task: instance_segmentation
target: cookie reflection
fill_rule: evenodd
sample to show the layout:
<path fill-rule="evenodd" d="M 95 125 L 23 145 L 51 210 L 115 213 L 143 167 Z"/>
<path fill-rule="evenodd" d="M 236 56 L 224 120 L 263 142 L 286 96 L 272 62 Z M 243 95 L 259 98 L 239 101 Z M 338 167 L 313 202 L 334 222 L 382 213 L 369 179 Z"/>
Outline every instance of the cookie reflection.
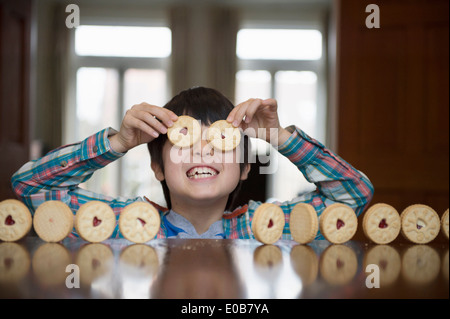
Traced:
<path fill-rule="evenodd" d="M 409 283 L 422 285 L 429 284 L 437 278 L 440 268 L 440 258 L 436 250 L 426 245 L 416 245 L 407 249 L 404 254 L 402 260 L 402 275 Z"/>
<path fill-rule="evenodd" d="M 357 258 L 353 249 L 343 245 L 331 245 L 323 252 L 320 261 L 320 273 L 324 280 L 331 285 L 343 285 L 349 283 L 354 277 L 357 271 Z"/>
<path fill-rule="evenodd" d="M 15 283 L 19 281 L 28 274 L 30 266 L 30 257 L 28 252 L 25 248 L 20 245 L 16 243 L 5 242 L 0 244 L 0 283 Z"/>
<path fill-rule="evenodd" d="M 312 248 L 308 246 L 304 245 L 296 245 L 291 249 L 290 257 L 291 265 L 294 271 L 300 278 L 304 286 L 307 286 L 313 283 L 316 279 L 318 275 L 319 265 L 318 258 L 316 254 Z"/>
<path fill-rule="evenodd" d="M 113 251 L 112 253 L 111 248 L 103 244 L 93 243 L 95 244 L 88 244 L 80 248 L 77 255 L 76 259 L 76 263 L 79 267 L 80 271 L 80 280 L 82 284 L 87 285 L 91 285 L 95 280 L 108 274 L 111 272 L 114 264 Z"/>
<path fill-rule="evenodd" d="M 364 269 L 366 269 L 367 265 L 373 264 L 379 266 L 380 276 L 380 284 L 382 287 L 390 285 L 397 281 L 401 271 L 401 260 L 400 255 L 395 248 L 387 245 L 376 245 L 369 250 L 365 255 L 363 265 L 364 263 Z"/>
<path fill-rule="evenodd" d="M 122 285 L 121 293 L 123 298 L 130 298 L 137 299 L 150 298 L 150 288 L 157 274 L 159 267 L 158 255 L 153 247 L 142 244 L 135 244 L 125 248 L 120 254 L 119 263 L 119 268 Z"/>
<path fill-rule="evenodd" d="M 259 275 L 263 278 L 269 278 L 273 279 L 278 276 L 281 270 L 282 262 L 282 253 L 279 247 L 272 245 L 263 245 L 256 248 L 253 255 L 253 258 L 255 269 Z"/>
<path fill-rule="evenodd" d="M 58 243 L 44 243 L 35 252 L 32 259 L 32 266 L 34 275 L 41 284 L 48 286 L 64 285 L 67 276 L 66 269 L 67 265 L 72 264 L 72 259 L 69 252 L 66 247 Z"/>

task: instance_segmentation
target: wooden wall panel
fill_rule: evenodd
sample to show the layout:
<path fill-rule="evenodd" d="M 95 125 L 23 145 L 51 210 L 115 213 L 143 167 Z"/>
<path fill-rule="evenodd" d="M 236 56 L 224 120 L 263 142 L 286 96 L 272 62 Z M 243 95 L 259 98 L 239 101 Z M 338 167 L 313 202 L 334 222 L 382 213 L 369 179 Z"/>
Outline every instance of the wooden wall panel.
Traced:
<path fill-rule="evenodd" d="M 337 47 L 337 62 L 338 74 L 337 81 L 338 133 L 337 142 L 339 155 L 367 174 L 375 186 L 375 195 L 372 203 L 385 202 L 397 208 L 400 212 L 410 204 L 421 203 L 430 205 L 441 215 L 449 205 L 449 28 L 449 2 L 445 0 L 426 1 L 420 0 L 377 1 L 380 11 L 380 29 L 368 29 L 364 23 L 369 13 L 365 12 L 366 6 L 374 1 L 358 0 L 343 0 L 338 2 Z"/>

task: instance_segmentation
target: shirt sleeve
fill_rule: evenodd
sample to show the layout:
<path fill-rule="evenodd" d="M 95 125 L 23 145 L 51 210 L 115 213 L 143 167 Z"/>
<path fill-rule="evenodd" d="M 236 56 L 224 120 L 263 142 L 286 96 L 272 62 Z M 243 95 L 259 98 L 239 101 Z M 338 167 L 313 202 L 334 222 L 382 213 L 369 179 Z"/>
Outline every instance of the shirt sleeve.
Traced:
<path fill-rule="evenodd" d="M 118 217 L 122 208 L 132 202 L 144 199 L 138 198 L 111 197 L 99 194 L 80 188 L 79 185 L 89 179 L 95 171 L 122 157 L 125 153 L 117 153 L 111 148 L 108 137 L 118 132 L 110 128 L 107 128 L 91 136 L 79 143 L 67 145 L 54 150 L 38 160 L 28 162 L 13 175 L 11 180 L 13 189 L 16 195 L 26 204 L 33 214 L 39 205 L 48 200 L 60 200 L 69 206 L 74 214 L 82 204 L 92 200 L 102 201 L 110 205 Z"/>
<path fill-rule="evenodd" d="M 287 128 L 292 134 L 286 142 L 278 147 L 278 151 L 289 159 L 303 174 L 308 181 L 316 185 L 316 189 L 309 193 L 303 194 L 289 201 L 277 203 L 282 208 L 285 215 L 286 224 L 283 233 L 283 239 L 291 239 L 289 227 L 290 213 L 295 205 L 299 203 L 306 203 L 312 205 L 319 216 L 327 206 L 336 203 L 342 203 L 348 205 L 354 210 L 356 215 L 359 216 L 369 204 L 373 196 L 374 189 L 372 184 L 366 175 L 356 169 L 351 165 L 316 140 L 310 137 L 299 128 L 292 126 Z M 252 217 L 257 207 L 261 204 L 260 202 L 250 201 L 249 206 L 249 212 Z M 319 232 L 316 239 L 321 239 L 323 238 Z"/>

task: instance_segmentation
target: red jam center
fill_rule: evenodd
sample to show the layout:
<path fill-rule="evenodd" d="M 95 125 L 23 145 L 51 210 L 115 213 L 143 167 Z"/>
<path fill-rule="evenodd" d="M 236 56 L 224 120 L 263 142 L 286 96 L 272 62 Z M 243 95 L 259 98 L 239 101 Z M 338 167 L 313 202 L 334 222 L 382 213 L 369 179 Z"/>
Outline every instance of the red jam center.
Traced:
<path fill-rule="evenodd" d="M 10 226 L 15 224 L 15 222 L 11 215 L 8 215 L 5 220 L 5 225 L 6 225 Z"/>
<path fill-rule="evenodd" d="M 336 268 L 339 269 L 343 268 L 345 264 L 345 263 L 338 258 L 336 261 Z"/>
<path fill-rule="evenodd" d="M 388 227 L 388 224 L 386 223 L 386 219 L 382 219 L 380 222 L 378 227 L 383 229 Z"/>
<path fill-rule="evenodd" d="M 338 219 L 336 223 L 336 226 L 338 230 L 342 227 L 346 225 L 345 224 L 341 219 Z"/>
<path fill-rule="evenodd" d="M 146 223 L 145 221 L 140 218 L 138 218 L 138 219 L 142 225 L 144 227 Z"/>
<path fill-rule="evenodd" d="M 226 138 L 224 134 L 221 134 L 221 138 L 224 139 Z"/>
<path fill-rule="evenodd" d="M 272 219 L 269 220 L 268 228 L 269 228 L 273 227 L 273 223 L 274 224 Z"/>
<path fill-rule="evenodd" d="M 184 135 L 187 135 L 188 131 L 188 129 L 189 128 L 186 127 L 182 128 L 179 132 Z"/>
<path fill-rule="evenodd" d="M 99 219 L 95 216 L 93 220 L 93 226 L 96 227 L 100 225 L 102 221 L 102 220 Z"/>

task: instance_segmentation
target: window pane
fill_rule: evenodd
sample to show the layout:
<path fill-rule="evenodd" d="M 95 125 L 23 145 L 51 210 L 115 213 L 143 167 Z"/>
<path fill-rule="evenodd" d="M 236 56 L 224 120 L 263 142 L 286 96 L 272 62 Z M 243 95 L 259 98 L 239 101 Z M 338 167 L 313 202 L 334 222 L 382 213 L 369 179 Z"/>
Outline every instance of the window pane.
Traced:
<path fill-rule="evenodd" d="M 263 99 L 270 98 L 271 90 L 271 76 L 269 72 L 264 70 L 250 71 L 252 70 L 241 70 L 236 73 L 236 95 L 235 99 L 237 104 L 247 100 L 251 98 L 261 98 Z"/>
<path fill-rule="evenodd" d="M 275 95 L 279 105 L 278 112 L 279 118 L 282 126 L 295 125 L 313 137 L 316 132 L 316 121 L 317 103 L 316 99 L 317 83 L 317 77 L 315 73 L 310 72 L 284 71 L 280 71 L 275 74 Z M 313 190 L 315 186 L 307 181 L 299 170 L 285 157 L 277 153 L 277 158 L 278 168 L 275 174 L 270 175 L 269 180 L 269 192 L 270 196 L 281 201 L 290 200 L 296 197 L 300 194 Z"/>
<path fill-rule="evenodd" d="M 122 195 L 129 197 L 142 196 L 147 196 L 153 201 L 165 206 L 165 202 L 160 182 L 155 178 L 150 166 L 150 159 L 147 145 L 143 144 L 129 151 L 127 155 L 123 159 L 123 188 Z M 163 107 L 167 100 L 168 93 L 166 83 L 167 79 L 166 72 L 162 70 L 132 69 L 128 69 L 124 75 L 124 89 L 125 111 L 134 105 L 143 102 Z"/>
<path fill-rule="evenodd" d="M 237 35 L 237 56 L 242 59 L 261 59 L 284 60 L 319 60 L 322 55 L 322 34 L 317 30 L 283 29 L 241 29 Z"/>
<path fill-rule="evenodd" d="M 238 104 L 252 98 L 258 98 L 265 99 L 270 98 L 271 92 L 271 75 L 268 71 L 262 70 L 258 70 L 254 71 L 250 70 L 241 70 L 236 73 L 235 104 Z M 251 138 L 251 150 L 253 154 L 266 154 L 268 147 L 267 143 L 259 139 Z"/>
<path fill-rule="evenodd" d="M 171 32 L 169 28 L 161 27 L 142 27 L 120 26 L 99 26 L 85 25 L 77 27 L 75 35 L 75 48 L 76 54 L 86 56 L 111 56 L 134 57 L 168 57 L 171 53 Z"/>
<path fill-rule="evenodd" d="M 96 68 L 80 68 L 77 72 L 77 89 L 76 102 L 77 140 L 82 140 L 95 133 L 107 127 L 118 127 L 118 122 L 117 117 L 119 113 L 117 101 L 118 83 L 118 75 L 116 71 L 112 69 Z M 118 161 L 98 171 L 86 182 L 81 185 L 83 187 L 92 191 L 112 196 L 118 196 Z"/>

